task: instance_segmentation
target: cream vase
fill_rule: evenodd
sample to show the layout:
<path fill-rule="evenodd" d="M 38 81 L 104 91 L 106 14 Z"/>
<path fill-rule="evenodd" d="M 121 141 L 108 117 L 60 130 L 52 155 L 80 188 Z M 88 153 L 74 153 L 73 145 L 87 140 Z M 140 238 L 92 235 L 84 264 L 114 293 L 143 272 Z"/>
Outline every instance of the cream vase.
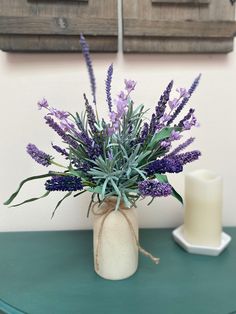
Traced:
<path fill-rule="evenodd" d="M 127 278 L 134 274 L 136 272 L 138 265 L 138 222 L 135 208 L 128 209 L 124 207 L 124 203 L 120 205 L 120 209 L 116 211 L 114 210 L 116 202 L 116 199 L 110 199 L 105 202 L 99 207 L 96 205 L 93 209 L 93 238 L 94 260 L 94 264 L 95 272 L 100 276 L 106 279 L 115 280 L 119 280 Z"/>

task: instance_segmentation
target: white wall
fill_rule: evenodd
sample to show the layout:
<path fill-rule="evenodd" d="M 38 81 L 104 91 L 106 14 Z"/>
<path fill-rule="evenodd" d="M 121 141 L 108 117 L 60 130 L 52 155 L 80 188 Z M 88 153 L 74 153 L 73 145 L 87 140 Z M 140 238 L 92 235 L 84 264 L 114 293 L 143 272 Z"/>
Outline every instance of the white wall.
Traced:
<path fill-rule="evenodd" d="M 203 155 L 201 160 L 185 167 L 185 172 L 200 168 L 208 168 L 222 175 L 224 179 L 224 202 L 223 221 L 224 225 L 236 225 L 236 206 L 235 187 L 236 169 L 235 164 L 236 142 L 236 102 L 235 98 L 236 80 L 236 51 L 228 55 L 147 55 L 93 54 L 95 71 L 97 78 L 99 111 L 100 115 L 105 114 L 104 81 L 108 65 L 113 61 L 115 69 L 113 88 L 114 95 L 122 88 L 124 78 L 131 78 L 138 81 L 137 87 L 134 98 L 137 104 L 142 103 L 149 107 L 154 108 L 159 96 L 170 79 L 174 79 L 177 87 L 190 85 L 193 78 L 201 72 L 203 76 L 199 88 L 191 100 L 190 105 L 195 107 L 197 116 L 202 127 L 191 132 L 198 138 L 192 147 L 200 149 Z M 83 107 L 82 92 L 89 92 L 89 85 L 85 66 L 80 54 L 8 54 L 0 51 L 0 87 L 1 113 L 0 134 L 1 138 L 0 171 L 1 175 L 0 192 L 1 204 L 15 190 L 20 180 L 26 177 L 45 172 L 44 167 L 36 164 L 25 152 L 26 145 L 30 142 L 34 143 L 47 152 L 52 153 L 50 146 L 52 140 L 59 144 L 61 140 L 44 123 L 42 112 L 38 111 L 36 106 L 37 100 L 45 96 L 51 105 L 60 108 L 70 111 L 81 111 Z M 89 228 L 91 223 L 86 217 L 89 195 L 84 195 L 79 198 L 66 200 L 58 210 L 53 220 L 49 219 L 53 209 L 61 194 L 56 193 L 45 199 L 16 208 L 10 208 L 0 205 L 0 230 L 40 230 Z M 180 225 L 183 218 L 183 211 L 180 205 L 172 198 L 155 200 L 150 207 L 146 207 L 147 201 L 142 201 L 139 205 L 140 225 L 147 227 L 167 227 Z M 36 195 L 40 195 L 43 191 L 43 181 L 29 184 L 23 189 L 18 201 Z M 171 176 L 171 181 L 179 192 L 183 192 L 183 182 L 184 174 Z"/>

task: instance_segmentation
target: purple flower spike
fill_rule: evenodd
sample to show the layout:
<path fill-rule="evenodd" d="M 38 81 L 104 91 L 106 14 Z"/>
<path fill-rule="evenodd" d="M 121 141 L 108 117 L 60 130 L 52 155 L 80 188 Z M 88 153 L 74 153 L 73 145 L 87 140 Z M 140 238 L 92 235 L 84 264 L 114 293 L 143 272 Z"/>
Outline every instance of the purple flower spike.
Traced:
<path fill-rule="evenodd" d="M 42 100 L 38 101 L 37 105 L 38 103 L 38 109 L 41 110 L 43 108 L 48 108 L 49 106 L 49 105 L 46 99 L 44 97 Z"/>
<path fill-rule="evenodd" d="M 161 96 L 156 107 L 156 117 L 158 121 L 163 115 L 165 111 L 167 102 L 169 101 L 170 94 L 173 87 L 173 79 L 167 86 L 164 92 Z"/>
<path fill-rule="evenodd" d="M 147 122 L 145 122 L 142 128 L 140 138 L 139 136 L 138 143 L 144 143 L 147 138 L 149 134 L 148 132 L 149 130 L 149 126 Z"/>
<path fill-rule="evenodd" d="M 46 121 L 46 124 L 48 124 L 63 140 L 68 144 L 74 148 L 77 149 L 79 145 L 78 144 L 75 140 L 73 140 L 70 136 L 66 134 L 63 130 L 51 117 L 47 115 L 47 116 L 44 117 Z"/>
<path fill-rule="evenodd" d="M 171 157 L 169 158 L 165 157 L 162 159 L 160 159 L 153 162 L 145 169 L 148 175 L 152 175 L 156 173 L 163 173 L 161 174 L 170 173 L 178 173 L 183 171 L 183 167 L 181 161 L 178 160 Z"/>
<path fill-rule="evenodd" d="M 51 163 L 52 157 L 44 152 L 40 150 L 35 146 L 37 145 L 32 144 L 28 144 L 26 150 L 27 148 L 27 153 L 38 163 L 44 166 L 48 167 Z"/>
<path fill-rule="evenodd" d="M 95 133 L 97 133 L 97 130 L 95 126 L 96 122 L 95 114 L 93 109 L 91 105 L 90 105 L 88 100 L 85 94 L 84 95 L 85 104 L 87 115 L 88 123 L 92 132 Z"/>
<path fill-rule="evenodd" d="M 201 76 L 200 74 L 194 81 L 188 91 L 187 95 L 188 97 L 185 96 L 180 104 L 175 111 L 171 117 L 171 118 L 167 123 L 167 125 L 170 125 L 176 118 L 182 110 L 187 103 L 193 93 L 197 87 L 199 83 Z"/>
<path fill-rule="evenodd" d="M 89 76 L 91 88 L 91 92 L 93 97 L 93 101 L 96 106 L 96 82 L 93 68 L 92 61 L 90 56 L 89 47 L 83 35 L 81 33 L 80 39 L 80 43 L 82 48 L 82 52 L 86 63 Z"/>
<path fill-rule="evenodd" d="M 163 196 L 166 197 L 172 194 L 172 188 L 170 184 L 166 183 L 161 183 L 155 180 L 146 180 L 139 182 L 138 186 L 139 192 L 142 196 L 161 197 Z"/>
<path fill-rule="evenodd" d="M 178 124 L 179 127 L 184 127 L 184 123 L 189 120 L 192 116 L 195 110 L 191 108 L 188 113 Z"/>
<path fill-rule="evenodd" d="M 69 153 L 64 149 L 56 145 L 52 144 L 53 149 L 55 149 L 58 153 L 62 155 L 62 156 L 69 157 Z"/>
<path fill-rule="evenodd" d="M 111 64 L 108 69 L 106 83 L 105 81 L 106 85 L 106 98 L 109 110 L 110 113 L 112 110 L 112 103 L 111 90 L 111 86 L 113 71 L 113 64 Z"/>
<path fill-rule="evenodd" d="M 170 153 L 167 155 L 165 156 L 168 157 L 173 156 L 177 154 L 181 151 L 188 147 L 188 146 L 196 139 L 192 137 L 188 139 L 183 143 L 181 144 L 177 147 Z"/>
<path fill-rule="evenodd" d="M 201 156 L 201 152 L 197 150 L 193 150 L 195 151 L 192 151 L 180 154 L 175 156 L 182 164 L 183 165 L 187 164 L 188 163 L 192 162 L 196 160 Z"/>
<path fill-rule="evenodd" d="M 47 191 L 76 191 L 84 189 L 80 178 L 72 176 L 55 176 L 45 182 L 45 187 Z"/>

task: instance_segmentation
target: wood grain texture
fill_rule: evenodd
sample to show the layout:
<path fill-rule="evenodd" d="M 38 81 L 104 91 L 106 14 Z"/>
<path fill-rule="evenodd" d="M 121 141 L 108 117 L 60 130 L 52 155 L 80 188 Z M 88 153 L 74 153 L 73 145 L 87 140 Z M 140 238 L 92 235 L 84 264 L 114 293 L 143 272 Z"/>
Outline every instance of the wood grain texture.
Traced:
<path fill-rule="evenodd" d="M 8 52 L 58 52 L 80 52 L 81 50 L 78 36 L 54 36 L 46 35 L 42 36 L 28 35 L 2 35 L 0 38 L 1 50 Z M 90 51 L 103 52 L 117 52 L 117 40 L 114 36 L 109 36 L 101 37 L 103 36 L 96 37 L 90 36 L 86 36 L 86 39 L 90 47 Z"/>
<path fill-rule="evenodd" d="M 206 22 L 204 21 L 152 21 L 132 19 L 128 19 L 124 21 L 125 34 L 128 38 L 128 36 L 144 37 L 150 36 L 155 37 L 163 37 L 167 38 L 169 37 L 174 38 L 172 37 L 209 38 L 233 38 L 236 34 L 236 22 L 230 21 L 217 21 L 219 22 L 211 21 Z"/>
<path fill-rule="evenodd" d="M 79 35 L 80 33 L 84 33 L 87 35 L 91 35 L 95 36 L 102 35 L 114 36 L 117 35 L 117 21 L 114 19 L 106 19 L 98 18 L 95 20 L 90 20 L 82 18 L 78 19 L 74 18 L 56 17 L 38 17 L 37 19 L 33 17 L 0 17 L 0 34 L 9 34 L 50 35 Z"/>
<path fill-rule="evenodd" d="M 0 49 L 12 51 L 80 51 L 79 42 L 80 32 L 89 37 L 90 47 L 91 51 L 117 51 L 118 26 L 117 17 L 117 0 L 91 0 L 87 1 L 55 0 L 44 1 L 40 0 L 0 0 Z"/>
<path fill-rule="evenodd" d="M 157 3 L 147 0 L 127 0 L 123 2 L 124 45 L 124 52 L 167 52 L 171 53 L 180 52 L 204 53 L 215 52 L 226 53 L 233 50 L 233 38 L 236 34 L 235 15 L 234 8 L 229 1 L 215 0 L 206 1 L 204 0 L 191 0 L 192 5 L 187 4 L 191 1 L 183 0 L 168 1 L 156 0 L 152 0 Z"/>
<path fill-rule="evenodd" d="M 152 0 L 152 3 L 157 4 L 172 4 L 183 5 L 181 4 L 186 5 L 208 5 L 210 2 L 210 0 Z"/>

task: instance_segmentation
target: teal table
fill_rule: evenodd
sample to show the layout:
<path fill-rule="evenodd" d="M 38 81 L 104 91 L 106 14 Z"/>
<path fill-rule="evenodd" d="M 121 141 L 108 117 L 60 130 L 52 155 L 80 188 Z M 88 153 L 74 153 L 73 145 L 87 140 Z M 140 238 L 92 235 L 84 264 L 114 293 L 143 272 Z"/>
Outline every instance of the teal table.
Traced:
<path fill-rule="evenodd" d="M 141 230 L 140 235 L 141 244 L 148 250 L 161 258 L 161 263 L 157 266 L 144 256 L 140 256 L 139 271 L 131 278 L 121 281 L 106 281 L 95 274 L 93 270 L 92 245 L 92 231 L 31 232 L 13 233 L 0 233 L 0 313 L 57 314 L 108 314 L 153 314 L 227 314 L 236 312 L 236 240 L 236 228 L 226 228 L 226 232 L 231 235 L 233 239 L 229 247 L 218 257 L 212 257 L 188 254 L 173 241 L 170 229 Z"/>

